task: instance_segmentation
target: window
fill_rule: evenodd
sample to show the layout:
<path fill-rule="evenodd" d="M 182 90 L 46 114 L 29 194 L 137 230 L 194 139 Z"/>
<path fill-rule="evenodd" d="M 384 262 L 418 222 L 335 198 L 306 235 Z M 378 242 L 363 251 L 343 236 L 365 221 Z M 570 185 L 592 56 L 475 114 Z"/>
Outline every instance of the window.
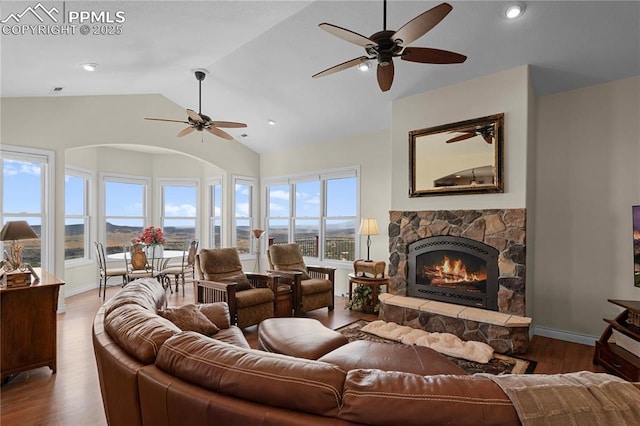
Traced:
<path fill-rule="evenodd" d="M 183 250 L 185 242 L 193 241 L 196 237 L 198 202 L 198 181 L 170 182 L 171 181 L 161 182 L 162 194 L 162 222 L 161 226 L 164 232 L 166 242 L 164 243 L 165 248 L 176 250 Z"/>
<path fill-rule="evenodd" d="M 140 235 L 146 223 L 147 199 L 148 179 L 105 176 L 103 180 L 104 186 L 104 221 L 105 249 L 108 254 L 122 252 L 124 246 L 130 245 L 132 241 Z"/>
<path fill-rule="evenodd" d="M 214 248 L 222 248 L 222 235 L 223 230 L 222 225 L 222 183 L 220 179 L 210 180 L 209 187 L 209 195 L 210 199 L 209 212 L 209 230 L 210 246 Z"/>
<path fill-rule="evenodd" d="M 1 152 L 3 173 L 1 185 L 2 189 L 2 224 L 9 221 L 26 220 L 40 238 L 38 239 L 21 241 L 23 262 L 48 270 L 53 267 L 54 261 L 53 241 L 51 233 L 52 225 L 52 218 L 46 213 L 52 209 L 50 193 L 53 186 L 53 174 L 50 165 L 54 163 L 55 152 L 3 145 Z"/>
<path fill-rule="evenodd" d="M 234 177 L 234 229 L 232 245 L 235 246 L 240 254 L 253 253 L 253 249 L 251 245 L 251 230 L 253 227 L 253 201 L 255 180 L 246 178 L 240 178 Z"/>
<path fill-rule="evenodd" d="M 290 205 L 290 185 L 286 184 L 275 184 L 267 187 L 267 195 L 266 199 L 268 200 L 267 213 L 268 218 L 267 225 L 267 233 L 270 244 L 287 243 L 289 240 L 289 226 L 291 206 Z"/>
<path fill-rule="evenodd" d="M 90 224 L 89 220 L 90 216 L 90 192 L 92 177 L 90 172 L 67 168 L 65 172 L 65 261 L 80 259 L 88 259 L 90 251 Z"/>
<path fill-rule="evenodd" d="M 275 179 L 267 183 L 265 187 L 268 237 L 271 243 L 276 244 L 294 241 L 299 245 L 304 256 L 333 261 L 352 261 L 356 259 L 356 223 L 358 216 L 358 180 L 359 170 L 354 168 L 345 170 L 321 172 L 317 175 Z"/>
<path fill-rule="evenodd" d="M 355 260 L 355 240 L 357 209 L 357 181 L 355 177 L 339 177 L 337 178 L 328 178 L 325 182 L 325 198 L 326 210 L 324 228 L 324 259 L 350 261 Z"/>

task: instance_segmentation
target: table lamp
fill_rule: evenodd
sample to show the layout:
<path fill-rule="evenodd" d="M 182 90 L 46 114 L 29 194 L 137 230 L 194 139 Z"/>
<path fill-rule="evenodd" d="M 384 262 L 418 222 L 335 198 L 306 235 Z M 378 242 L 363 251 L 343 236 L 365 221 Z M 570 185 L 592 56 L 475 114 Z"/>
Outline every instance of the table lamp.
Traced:
<path fill-rule="evenodd" d="M 39 237 L 30 226 L 27 221 L 9 221 L 4 226 L 0 232 L 0 241 L 11 241 L 9 253 L 5 250 L 6 263 L 5 261 L 5 269 L 9 271 L 19 269 L 22 264 L 22 251 L 23 247 L 18 242 L 19 240 L 36 239 Z"/>
<path fill-rule="evenodd" d="M 366 261 L 371 263 L 370 256 L 370 248 L 371 242 L 370 235 L 379 235 L 379 232 L 376 219 L 374 218 L 362 218 L 359 230 L 359 234 L 363 235 L 367 235 L 367 257 Z"/>

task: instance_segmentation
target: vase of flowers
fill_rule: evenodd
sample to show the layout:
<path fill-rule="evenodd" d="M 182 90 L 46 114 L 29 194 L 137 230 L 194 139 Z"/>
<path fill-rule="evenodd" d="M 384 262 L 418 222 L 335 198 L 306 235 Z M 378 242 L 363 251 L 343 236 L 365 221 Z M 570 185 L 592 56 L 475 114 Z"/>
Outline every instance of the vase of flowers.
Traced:
<path fill-rule="evenodd" d="M 145 244 L 147 257 L 152 258 L 161 258 L 163 255 L 163 245 L 165 242 L 164 234 L 161 228 L 153 226 L 147 226 L 140 235 L 135 241 L 137 243 Z"/>

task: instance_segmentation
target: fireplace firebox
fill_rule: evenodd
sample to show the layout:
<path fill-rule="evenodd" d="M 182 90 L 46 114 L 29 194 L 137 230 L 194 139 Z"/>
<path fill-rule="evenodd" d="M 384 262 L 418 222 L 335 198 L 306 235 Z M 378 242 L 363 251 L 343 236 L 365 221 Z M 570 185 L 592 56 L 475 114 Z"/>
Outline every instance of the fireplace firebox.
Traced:
<path fill-rule="evenodd" d="M 498 257 L 499 253 L 497 249 L 482 242 L 463 237 L 446 235 L 442 236 L 429 237 L 411 243 L 408 248 L 408 257 L 407 296 L 434 300 L 498 311 Z"/>

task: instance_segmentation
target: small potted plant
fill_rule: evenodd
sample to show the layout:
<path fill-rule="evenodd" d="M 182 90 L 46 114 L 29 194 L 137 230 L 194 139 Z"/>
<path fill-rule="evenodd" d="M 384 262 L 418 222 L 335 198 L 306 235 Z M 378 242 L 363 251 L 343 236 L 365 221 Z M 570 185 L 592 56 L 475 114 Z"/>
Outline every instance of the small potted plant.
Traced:
<path fill-rule="evenodd" d="M 368 313 L 378 312 L 379 308 L 379 305 L 373 306 L 373 291 L 372 287 L 365 285 L 358 285 L 353 288 L 352 293 L 351 300 L 348 299 L 348 295 L 343 295 L 346 300 L 345 304 L 345 308 L 352 309 L 356 309 Z"/>

